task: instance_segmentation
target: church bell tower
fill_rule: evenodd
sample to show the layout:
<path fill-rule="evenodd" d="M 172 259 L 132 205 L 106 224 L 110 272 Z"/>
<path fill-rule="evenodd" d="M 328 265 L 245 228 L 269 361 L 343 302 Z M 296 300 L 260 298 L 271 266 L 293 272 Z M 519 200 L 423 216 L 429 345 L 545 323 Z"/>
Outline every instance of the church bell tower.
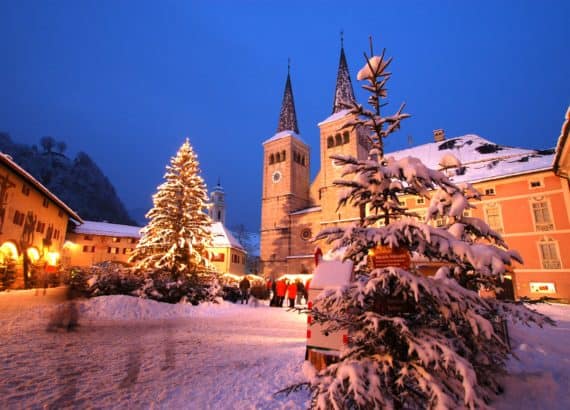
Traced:
<path fill-rule="evenodd" d="M 291 241 L 290 234 L 291 230 L 289 214 L 294 211 L 307 207 L 309 203 L 310 153 L 309 146 L 301 140 L 298 127 L 291 82 L 290 69 L 288 72 L 276 134 L 263 143 L 263 150 L 264 154 L 263 165 L 260 253 L 264 273 L 272 279 L 288 272 L 287 256 L 291 256 Z"/>

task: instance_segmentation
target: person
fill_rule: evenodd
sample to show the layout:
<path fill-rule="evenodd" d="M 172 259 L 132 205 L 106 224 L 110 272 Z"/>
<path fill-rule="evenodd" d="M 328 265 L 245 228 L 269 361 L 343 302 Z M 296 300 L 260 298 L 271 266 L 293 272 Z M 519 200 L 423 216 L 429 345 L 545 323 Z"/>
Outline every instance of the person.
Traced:
<path fill-rule="evenodd" d="M 276 282 L 277 281 L 273 280 L 271 282 L 271 295 L 270 306 L 272 307 L 276 307 L 277 305 L 278 298 L 276 292 Z"/>
<path fill-rule="evenodd" d="M 276 306 L 281 307 L 283 307 L 283 304 L 287 288 L 287 284 L 285 280 L 283 279 L 282 279 L 276 282 L 276 293 L 277 297 L 276 302 Z"/>
<path fill-rule="evenodd" d="M 287 292 L 289 303 L 289 308 L 294 308 L 295 306 L 295 301 L 297 294 L 297 287 L 295 282 L 291 282 L 287 287 Z"/>
<path fill-rule="evenodd" d="M 248 304 L 249 296 L 249 292 L 251 285 L 249 281 L 245 275 L 244 278 L 240 281 L 239 286 L 241 294 L 241 304 L 245 303 Z"/>
<path fill-rule="evenodd" d="M 301 280 L 297 279 L 296 283 L 297 291 L 297 298 L 296 302 L 299 306 L 302 302 L 302 300 L 304 296 L 305 288 Z"/>

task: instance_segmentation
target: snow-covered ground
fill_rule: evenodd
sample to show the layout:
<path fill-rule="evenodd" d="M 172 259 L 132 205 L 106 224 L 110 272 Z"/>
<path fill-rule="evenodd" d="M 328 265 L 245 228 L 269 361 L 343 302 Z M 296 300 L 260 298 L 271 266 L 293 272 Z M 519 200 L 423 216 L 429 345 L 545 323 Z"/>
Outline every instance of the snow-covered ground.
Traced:
<path fill-rule="evenodd" d="M 302 409 L 308 406 L 308 394 L 300 391 L 289 396 L 274 396 L 275 392 L 293 383 L 304 380 L 301 368 L 304 358 L 306 317 L 279 308 L 225 303 L 221 305 L 170 305 L 124 296 L 100 297 L 79 303 L 81 325 L 76 332 L 46 332 L 46 325 L 57 307 L 53 304 L 55 289 L 49 289 L 47 297 L 37 296 L 31 291 L 0 293 L 0 407 L 5 408 L 184 408 L 217 409 Z M 502 409 L 564 409 L 570 406 L 570 306 L 552 305 L 538 308 L 558 321 L 558 327 L 543 329 L 515 327 L 511 330 L 514 350 L 521 361 L 512 360 L 509 365 L 510 375 L 505 382 L 507 390 L 492 406 Z"/>

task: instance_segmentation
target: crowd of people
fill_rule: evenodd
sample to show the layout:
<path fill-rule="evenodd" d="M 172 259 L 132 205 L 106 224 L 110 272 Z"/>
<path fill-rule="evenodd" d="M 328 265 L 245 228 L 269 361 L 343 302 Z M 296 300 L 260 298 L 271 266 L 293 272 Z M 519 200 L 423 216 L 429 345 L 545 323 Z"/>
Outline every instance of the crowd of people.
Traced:
<path fill-rule="evenodd" d="M 285 279 L 281 279 L 276 281 L 272 280 L 267 280 L 267 289 L 271 292 L 270 306 L 275 307 L 283 307 L 286 299 L 288 303 L 288 308 L 294 308 L 296 304 L 306 303 L 308 300 L 308 291 L 310 282 L 310 278 L 305 284 L 299 279 L 292 281 Z"/>

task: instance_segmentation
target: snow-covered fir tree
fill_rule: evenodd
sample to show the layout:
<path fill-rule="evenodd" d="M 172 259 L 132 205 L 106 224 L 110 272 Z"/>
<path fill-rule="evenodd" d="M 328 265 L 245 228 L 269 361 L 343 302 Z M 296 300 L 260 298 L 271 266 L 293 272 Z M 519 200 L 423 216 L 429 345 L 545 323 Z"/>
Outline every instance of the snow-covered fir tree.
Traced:
<path fill-rule="evenodd" d="M 129 259 L 135 263 L 135 270 L 143 272 L 157 271 L 168 272 L 173 279 L 206 271 L 209 264 L 205 248 L 211 243 L 211 221 L 208 215 L 204 212 L 208 199 L 206 186 L 201 176 L 197 156 L 187 138 L 167 167 L 164 177 L 165 182 L 160 185 L 153 197 L 153 208 L 145 215 L 149 222 L 143 229 L 141 238 Z"/>
<path fill-rule="evenodd" d="M 398 129 L 408 114 L 403 113 L 404 105 L 392 116 L 383 116 L 380 110 L 387 95 L 386 84 L 391 75 L 387 70 L 391 60 L 371 54 L 356 78 L 366 83 L 362 87 L 369 92 L 370 110 L 356 103 L 349 107 L 357 117 L 349 126 L 369 130 L 369 157 L 364 160 L 338 155 L 332 157 L 343 169 L 342 179 L 334 182 L 342 191 L 339 206 L 365 207 L 366 213 L 359 222 L 346 228 L 330 228 L 320 232 L 315 239 L 327 241 L 335 250 L 354 263 L 355 280 L 345 287 L 324 289 L 309 312 L 328 332 L 341 331 L 350 335 L 350 342 L 341 352 L 339 361 L 318 372 L 308 364 L 306 371 L 312 396 L 311 406 L 318 409 L 427 408 L 484 408 L 501 389 L 499 381 L 510 353 L 502 328 L 504 320 L 542 323 L 552 323 L 549 319 L 513 302 L 481 298 L 477 291 L 482 287 L 500 290 L 497 286 L 514 261 L 522 262 L 517 252 L 509 249 L 501 236 L 480 219 L 464 216 L 464 211 L 473 207 L 471 201 L 479 199 L 479 193 L 469 184 L 456 184 L 443 171 L 428 169 L 418 158 L 406 157 L 398 160 L 384 156 L 383 139 Z M 413 268 L 375 267 L 369 262 L 378 246 L 409 252 L 410 257 L 444 263 L 434 277 L 425 276 Z M 425 219 L 411 212 L 400 201 L 402 195 L 413 195 L 428 199 L 430 203 Z M 458 164 L 450 157 L 441 162 L 444 168 Z"/>

